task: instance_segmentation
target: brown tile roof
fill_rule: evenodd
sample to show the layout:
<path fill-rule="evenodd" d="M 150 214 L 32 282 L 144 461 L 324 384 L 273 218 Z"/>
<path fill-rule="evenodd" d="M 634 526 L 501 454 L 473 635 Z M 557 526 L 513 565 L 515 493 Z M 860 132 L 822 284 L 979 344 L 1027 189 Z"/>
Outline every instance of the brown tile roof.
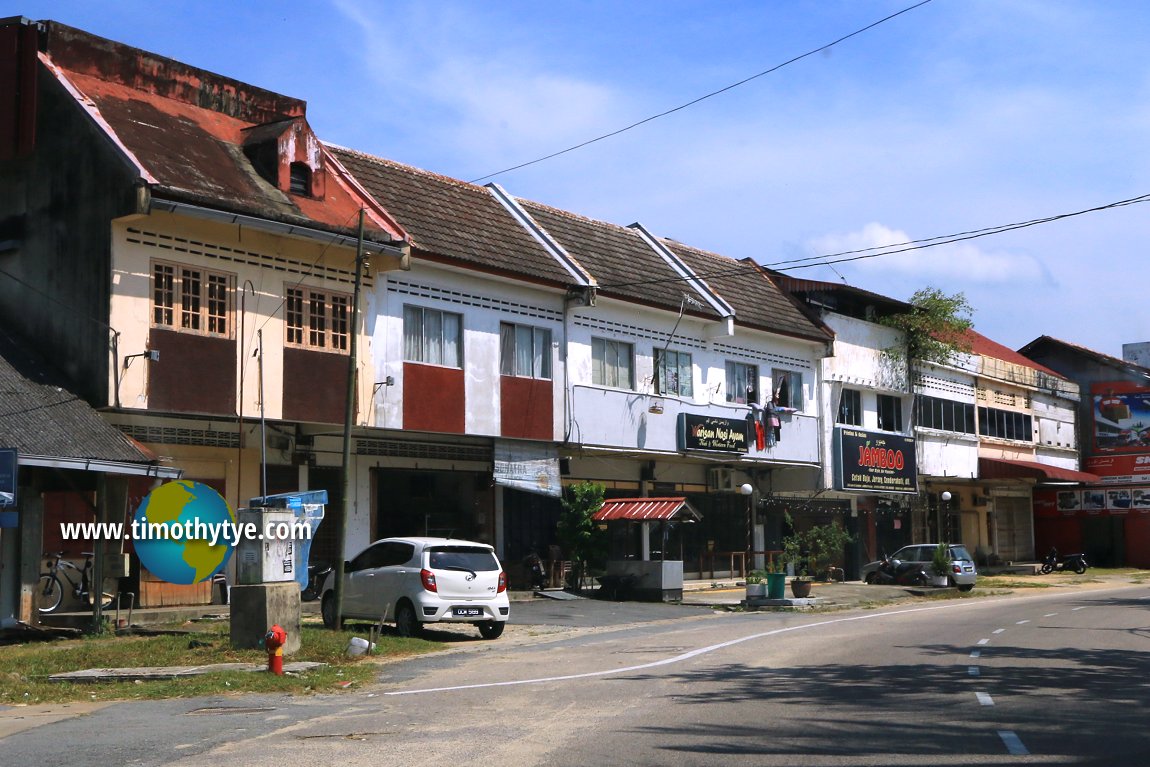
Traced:
<path fill-rule="evenodd" d="M 576 281 L 536 239 L 529 234 L 495 198 L 487 188 L 341 147 L 329 146 L 330 150 L 367 190 L 391 212 L 409 234 L 418 257 L 433 257 L 500 274 L 561 286 L 572 284 Z"/>
<path fill-rule="evenodd" d="M 46 22 L 47 44 L 41 59 L 126 156 L 135 162 L 156 197 L 354 236 L 359 208 L 367 207 L 366 238 L 378 241 L 402 239 L 403 233 L 382 209 L 343 178 L 337 163 L 323 163 L 327 173 L 326 192 L 321 199 L 285 193 L 261 177 L 243 152 L 244 140 L 251 129 L 266 122 L 303 119 L 304 103 L 52 22 Z"/>
<path fill-rule="evenodd" d="M 735 309 L 737 324 L 786 335 L 829 342 L 834 334 L 807 317 L 768 277 L 757 265 L 746 261 L 740 261 L 692 247 L 676 241 L 663 239 L 663 242 Z"/>
<path fill-rule="evenodd" d="M 642 238 L 636 230 L 595 220 L 537 203 L 520 199 L 519 203 L 535 221 L 593 276 L 599 286 L 599 294 L 678 312 L 683 303 L 684 292 L 697 300 L 702 299 Z M 688 306 L 687 313 L 714 319 L 718 314 L 711 306 L 701 309 Z"/>

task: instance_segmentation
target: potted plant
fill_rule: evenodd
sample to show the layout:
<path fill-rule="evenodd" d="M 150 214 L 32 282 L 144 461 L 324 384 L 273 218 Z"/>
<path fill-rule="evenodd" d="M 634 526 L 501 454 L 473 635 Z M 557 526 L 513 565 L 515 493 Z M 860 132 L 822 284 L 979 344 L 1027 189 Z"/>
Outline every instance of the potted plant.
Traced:
<path fill-rule="evenodd" d="M 753 598 L 762 598 L 766 596 L 766 592 L 765 573 L 757 570 L 751 572 L 747 575 L 745 580 L 746 588 L 746 598 L 749 600 Z"/>
<path fill-rule="evenodd" d="M 841 553 L 844 547 L 854 539 L 837 521 L 829 524 L 815 526 L 805 531 L 786 536 L 783 540 L 783 561 L 793 564 L 795 575 L 791 581 L 791 592 L 797 598 L 804 598 L 810 595 L 812 573 L 819 573 L 819 563 L 830 559 L 837 554 Z M 789 527 L 793 525 L 789 513 L 785 518 Z"/>
<path fill-rule="evenodd" d="M 947 544 L 939 542 L 934 551 L 931 563 L 931 570 L 933 577 L 931 585 L 937 587 L 944 587 L 949 585 L 950 560 L 949 547 Z"/>

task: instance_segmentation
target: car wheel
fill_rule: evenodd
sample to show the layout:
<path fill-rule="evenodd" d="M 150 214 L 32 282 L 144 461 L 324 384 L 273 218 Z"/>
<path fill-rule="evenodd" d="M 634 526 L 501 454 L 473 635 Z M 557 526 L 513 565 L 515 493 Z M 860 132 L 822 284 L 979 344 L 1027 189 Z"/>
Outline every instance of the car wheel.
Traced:
<path fill-rule="evenodd" d="M 336 609 L 334 592 L 330 591 L 323 595 L 321 606 L 321 614 L 325 627 L 330 628 L 334 628 L 336 624 Z"/>
<path fill-rule="evenodd" d="M 480 623 L 476 624 L 482 637 L 488 640 L 493 640 L 502 635 L 506 623 L 502 621 L 485 621 Z"/>
<path fill-rule="evenodd" d="M 417 618 L 415 611 L 410 603 L 405 602 L 396 607 L 395 619 L 395 623 L 397 634 L 402 637 L 414 637 L 419 635 L 421 629 L 421 625 Z"/>
<path fill-rule="evenodd" d="M 967 584 L 958 586 L 958 590 L 961 592 L 969 592 L 974 588 L 974 584 Z"/>

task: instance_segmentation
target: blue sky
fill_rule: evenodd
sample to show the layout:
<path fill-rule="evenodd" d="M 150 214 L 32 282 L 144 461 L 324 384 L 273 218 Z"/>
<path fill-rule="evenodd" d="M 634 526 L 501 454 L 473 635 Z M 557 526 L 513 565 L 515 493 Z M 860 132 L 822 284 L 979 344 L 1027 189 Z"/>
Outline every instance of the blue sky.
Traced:
<path fill-rule="evenodd" d="M 835 46 L 661 119 L 580 150 L 492 178 L 513 194 L 622 225 L 637 221 L 659 234 L 737 258 L 749 257 L 766 264 L 1037 219 L 1150 194 L 1150 63 L 1145 44 L 1150 4 L 1135 0 L 935 0 Z M 326 2 L 16 2 L 3 14 L 52 19 L 307 101 L 309 120 L 322 139 L 469 181 L 615 130 L 757 74 L 914 4 L 917 0 L 828 0 L 605 2 L 409 2 L 334 0 Z M 902 300 L 926 285 L 967 296 L 978 331 L 1014 349 L 1044 334 L 1120 357 L 1123 343 L 1150 341 L 1150 302 L 1140 295 L 1150 239 L 1150 204 L 1137 204 L 945 246 L 791 272 L 816 279 L 839 280 Z"/>

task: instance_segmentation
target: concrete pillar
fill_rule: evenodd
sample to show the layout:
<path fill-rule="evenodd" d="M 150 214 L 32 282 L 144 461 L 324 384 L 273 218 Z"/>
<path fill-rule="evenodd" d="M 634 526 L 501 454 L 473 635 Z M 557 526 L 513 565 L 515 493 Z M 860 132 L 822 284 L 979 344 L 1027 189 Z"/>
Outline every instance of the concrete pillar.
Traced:
<path fill-rule="evenodd" d="M 283 648 L 285 656 L 296 652 L 301 646 L 300 632 L 301 628 L 300 589 L 296 580 L 249 585 L 233 585 L 230 589 L 230 634 L 232 647 L 239 649 L 263 649 L 263 638 L 274 623 L 279 625 L 287 632 L 287 640 Z"/>

